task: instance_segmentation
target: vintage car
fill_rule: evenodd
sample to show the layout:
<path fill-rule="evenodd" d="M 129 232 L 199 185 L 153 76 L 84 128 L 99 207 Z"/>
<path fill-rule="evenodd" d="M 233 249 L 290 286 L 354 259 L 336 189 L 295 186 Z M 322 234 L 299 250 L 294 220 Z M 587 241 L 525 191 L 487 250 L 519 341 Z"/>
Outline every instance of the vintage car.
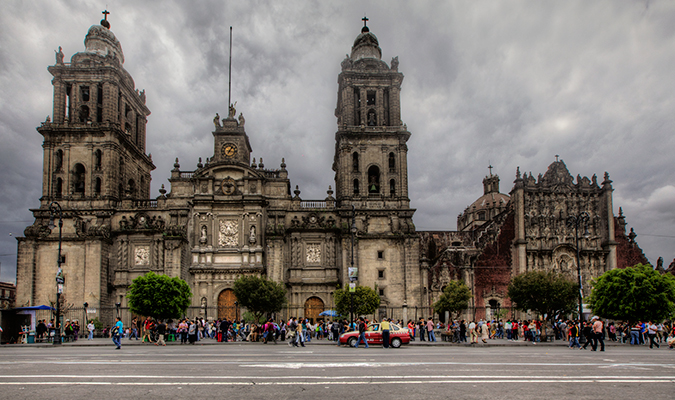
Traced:
<path fill-rule="evenodd" d="M 398 348 L 403 344 L 409 344 L 410 338 L 408 330 L 400 327 L 398 325 L 391 323 L 390 326 L 390 331 L 389 338 L 391 347 Z M 369 345 L 382 345 L 383 342 L 382 337 L 382 333 L 379 323 L 372 323 L 367 326 L 365 334 L 366 340 Z M 346 344 L 352 347 L 355 345 L 358 339 L 359 335 L 358 331 L 351 331 L 342 334 L 339 339 L 339 344 Z"/>

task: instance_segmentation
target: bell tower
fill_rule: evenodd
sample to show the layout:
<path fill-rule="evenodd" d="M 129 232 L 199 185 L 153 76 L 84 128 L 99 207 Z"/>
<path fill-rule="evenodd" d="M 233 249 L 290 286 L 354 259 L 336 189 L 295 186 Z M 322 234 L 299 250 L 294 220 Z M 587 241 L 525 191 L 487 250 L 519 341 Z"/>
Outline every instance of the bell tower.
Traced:
<path fill-rule="evenodd" d="M 133 78 L 123 67 L 124 57 L 120 43 L 110 29 L 110 24 L 107 20 L 108 12 L 104 11 L 105 18 L 99 24 L 90 27 L 84 41 L 85 50 L 74 54 L 69 62 L 64 62 L 64 55 L 60 46 L 56 54 L 56 64 L 47 68 L 53 76 L 53 120 L 48 119 L 36 129 L 44 137 L 43 178 L 42 202 L 44 207 L 56 199 L 66 207 L 89 208 L 93 202 L 102 207 L 126 199 L 148 199 L 150 194 L 150 172 L 155 168 L 149 156 L 145 154 L 147 116 L 151 113 L 145 104 L 145 91 L 136 90 Z"/>
<path fill-rule="evenodd" d="M 342 62 L 342 70 L 338 77 L 338 98 L 335 114 L 337 118 L 336 148 L 333 167 L 335 174 L 337 199 L 350 205 L 354 203 L 361 204 L 373 201 L 381 203 L 387 209 L 409 209 L 407 165 L 407 141 L 411 135 L 401 121 L 400 92 L 403 75 L 398 70 L 398 57 L 393 58 L 390 66 L 381 60 L 382 52 L 376 37 L 365 24 L 368 18 L 364 18 L 364 26 L 354 42 L 351 53 Z"/>

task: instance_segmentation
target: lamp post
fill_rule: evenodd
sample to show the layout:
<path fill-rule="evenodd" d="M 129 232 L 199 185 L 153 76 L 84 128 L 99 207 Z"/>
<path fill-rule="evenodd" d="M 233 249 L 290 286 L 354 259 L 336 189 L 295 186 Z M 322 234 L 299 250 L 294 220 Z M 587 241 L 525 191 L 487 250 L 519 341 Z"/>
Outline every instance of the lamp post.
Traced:
<path fill-rule="evenodd" d="M 579 317 L 580 327 L 583 320 L 583 290 L 580 261 L 580 241 L 579 230 L 582 226 L 584 230 L 583 236 L 588 239 L 589 235 L 588 228 L 588 223 L 590 219 L 590 215 L 585 211 L 576 215 L 572 215 L 567 218 L 567 226 L 570 228 L 574 228 L 575 235 L 576 257 L 579 292 Z"/>
<path fill-rule="evenodd" d="M 357 274 L 354 268 L 354 237 L 357 230 L 355 222 L 355 207 L 356 206 L 352 205 L 352 221 L 350 230 L 351 236 L 351 254 L 350 275 L 349 279 L 350 281 L 350 311 L 351 315 L 350 320 L 350 329 L 354 319 L 354 297 L 355 289 L 352 289 L 351 284 L 357 280 Z"/>
<path fill-rule="evenodd" d="M 88 323 L 87 310 L 88 306 L 88 302 L 86 302 L 83 304 L 84 310 L 84 314 L 83 323 L 81 327 L 82 332 L 84 332 L 84 330 Z"/>
<path fill-rule="evenodd" d="M 55 334 L 53 342 L 53 345 L 61 345 L 61 331 L 60 316 L 61 312 L 60 303 L 60 296 L 63 290 L 64 278 L 61 267 L 62 257 L 61 250 L 62 252 L 62 238 L 63 216 L 62 209 L 59 203 L 55 202 L 51 202 L 49 206 L 50 217 L 48 226 L 50 230 L 54 229 L 54 219 L 58 216 L 59 237 L 58 250 L 57 267 L 56 282 L 57 286 L 56 301 L 56 311 Z"/>

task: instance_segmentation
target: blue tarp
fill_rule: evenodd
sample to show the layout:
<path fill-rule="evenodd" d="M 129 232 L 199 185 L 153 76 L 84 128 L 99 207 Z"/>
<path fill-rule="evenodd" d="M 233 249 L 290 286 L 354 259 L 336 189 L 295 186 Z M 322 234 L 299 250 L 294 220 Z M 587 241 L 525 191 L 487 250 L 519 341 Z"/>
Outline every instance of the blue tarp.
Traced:
<path fill-rule="evenodd" d="M 23 307 L 15 308 L 13 310 L 17 311 L 30 310 L 54 310 L 52 307 L 44 305 L 42 305 L 40 306 Z"/>
<path fill-rule="evenodd" d="M 335 317 L 339 315 L 340 314 L 336 311 L 334 310 L 327 310 L 322 312 L 318 315 L 323 316 L 330 316 Z"/>

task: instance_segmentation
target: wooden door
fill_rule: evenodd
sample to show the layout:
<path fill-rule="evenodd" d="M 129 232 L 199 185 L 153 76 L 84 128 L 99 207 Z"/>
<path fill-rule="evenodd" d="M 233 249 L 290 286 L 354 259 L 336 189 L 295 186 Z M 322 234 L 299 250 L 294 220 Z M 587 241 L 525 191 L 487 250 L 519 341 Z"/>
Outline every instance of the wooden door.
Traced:
<path fill-rule="evenodd" d="M 324 303 L 320 298 L 316 297 L 310 297 L 305 303 L 304 313 L 304 317 L 309 319 L 313 324 L 317 322 L 317 320 L 323 318 L 319 314 L 324 311 Z"/>
<path fill-rule="evenodd" d="M 218 318 L 222 319 L 226 318 L 231 321 L 239 318 L 238 314 L 237 305 L 234 304 L 237 300 L 232 289 L 225 289 L 219 294 L 218 301 Z"/>

